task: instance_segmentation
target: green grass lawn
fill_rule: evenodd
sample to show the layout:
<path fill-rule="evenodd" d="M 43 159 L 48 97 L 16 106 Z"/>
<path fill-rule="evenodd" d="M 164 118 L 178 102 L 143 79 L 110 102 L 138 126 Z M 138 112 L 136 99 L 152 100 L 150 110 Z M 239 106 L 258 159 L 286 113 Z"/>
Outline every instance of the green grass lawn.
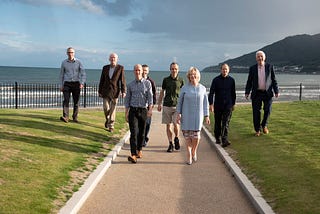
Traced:
<path fill-rule="evenodd" d="M 123 112 L 117 112 L 116 132 L 112 134 L 104 130 L 104 118 L 102 110 L 90 109 L 81 109 L 79 117 L 80 123 L 64 123 L 58 120 L 62 110 L 17 109 L 0 109 L 0 213 L 55 213 L 83 183 L 85 179 L 103 159 L 114 145 L 120 140 L 128 129 Z M 320 112 L 320 101 L 274 103 L 269 126 L 270 134 L 254 138 L 251 105 L 237 105 L 232 117 L 230 131 L 230 140 L 233 144 L 225 149 L 240 166 L 244 172 L 260 191 L 276 213 L 320 213 L 319 203 L 320 199 Z"/>
<path fill-rule="evenodd" d="M 267 135 L 263 135 L 259 137 L 254 136 L 251 105 L 237 105 L 232 117 L 230 127 L 230 140 L 232 144 L 226 150 L 240 166 L 244 172 L 259 190 L 267 201 L 272 207 L 276 213 L 320 213 L 320 116 L 320 101 L 307 101 L 303 102 L 274 103 L 268 127 L 271 132 Z"/>
<path fill-rule="evenodd" d="M 79 118 L 80 123 L 65 123 L 58 120 L 63 110 L 15 109 L 0 109 L 0 116 L 0 213 L 44 213 L 57 212 L 72 195 L 83 183 L 85 179 L 96 167 L 99 164 L 112 148 L 123 136 L 128 129 L 125 121 L 123 112 L 117 113 L 117 120 L 114 133 L 110 133 L 104 130 L 104 116 L 102 110 L 80 109 Z"/>

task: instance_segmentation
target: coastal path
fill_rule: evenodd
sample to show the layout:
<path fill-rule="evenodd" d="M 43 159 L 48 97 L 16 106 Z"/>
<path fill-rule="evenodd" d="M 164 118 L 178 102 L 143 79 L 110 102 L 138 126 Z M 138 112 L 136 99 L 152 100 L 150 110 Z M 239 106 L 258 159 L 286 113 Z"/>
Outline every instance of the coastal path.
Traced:
<path fill-rule="evenodd" d="M 86 214 L 93 213 L 97 214 L 112 213 L 138 213 L 143 214 L 158 213 L 210 213 L 239 214 L 262 213 L 266 211 L 257 209 L 253 199 L 247 196 L 237 181 L 234 175 L 219 156 L 214 144 L 209 143 L 210 139 L 202 130 L 200 144 L 198 150 L 198 161 L 190 165 L 186 165 L 186 152 L 185 143 L 181 133 L 180 136 L 181 150 L 170 153 L 166 152 L 168 145 L 165 128 L 165 125 L 161 124 L 161 113 L 154 111 L 153 113 L 149 144 L 143 148 L 143 157 L 135 164 L 128 162 L 127 158 L 130 153 L 130 147 L 127 139 L 123 145 L 118 155 L 113 159 L 112 163 L 106 172 L 101 177 L 88 197 L 79 204 L 75 205 L 79 208 L 70 210 L 70 203 L 59 212 L 62 213 L 73 213 Z"/>

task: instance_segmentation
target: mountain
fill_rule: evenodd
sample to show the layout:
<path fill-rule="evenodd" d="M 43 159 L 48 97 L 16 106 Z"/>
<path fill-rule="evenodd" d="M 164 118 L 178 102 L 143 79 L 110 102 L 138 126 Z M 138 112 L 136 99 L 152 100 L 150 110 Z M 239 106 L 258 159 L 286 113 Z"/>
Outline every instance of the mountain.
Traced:
<path fill-rule="evenodd" d="M 320 34 L 311 35 L 303 34 L 304 35 L 289 36 L 284 39 L 262 48 L 259 50 L 263 50 L 266 54 L 266 61 L 269 63 L 274 65 L 276 72 L 285 73 L 301 73 L 316 74 L 320 74 Z M 256 63 L 255 59 L 255 55 L 256 51 L 255 51 L 237 58 L 231 59 L 221 63 L 219 65 L 206 67 L 202 72 L 220 72 L 220 68 L 219 68 L 222 63 L 227 63 L 231 68 L 232 72 L 248 72 L 248 67 Z"/>

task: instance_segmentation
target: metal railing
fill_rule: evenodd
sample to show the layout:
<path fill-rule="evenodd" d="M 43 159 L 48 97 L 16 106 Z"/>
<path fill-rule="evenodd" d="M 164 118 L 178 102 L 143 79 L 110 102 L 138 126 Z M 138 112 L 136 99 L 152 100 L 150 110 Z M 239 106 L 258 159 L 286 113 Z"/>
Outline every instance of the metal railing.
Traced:
<path fill-rule="evenodd" d="M 40 83 L 16 83 L 0 83 L 0 108 L 58 108 L 62 107 L 63 95 L 58 84 Z M 299 85 L 294 85 L 280 86 L 280 94 L 279 101 L 315 100 L 320 100 L 320 85 L 303 85 L 302 83 Z M 102 107 L 102 99 L 98 95 L 98 83 L 89 84 L 87 83 L 81 91 L 80 98 L 80 106 L 85 108 L 88 107 Z M 237 87 L 237 103 L 248 102 L 244 97 L 244 87 Z M 124 106 L 124 99 L 120 97 L 118 102 L 118 106 Z M 157 96 L 159 93 L 162 87 L 157 87 Z M 209 88 L 206 89 L 209 93 Z"/>
<path fill-rule="evenodd" d="M 58 84 L 38 83 L 16 83 L 0 83 L 0 108 L 55 108 L 62 107 L 63 95 Z M 85 84 L 84 88 L 81 90 L 80 97 L 80 101 L 79 105 L 83 107 L 93 107 L 102 106 L 102 99 L 98 95 L 98 84 Z M 123 105 L 123 99 L 120 97 L 118 105 Z M 71 104 L 73 101 L 71 96 L 71 98 Z"/>

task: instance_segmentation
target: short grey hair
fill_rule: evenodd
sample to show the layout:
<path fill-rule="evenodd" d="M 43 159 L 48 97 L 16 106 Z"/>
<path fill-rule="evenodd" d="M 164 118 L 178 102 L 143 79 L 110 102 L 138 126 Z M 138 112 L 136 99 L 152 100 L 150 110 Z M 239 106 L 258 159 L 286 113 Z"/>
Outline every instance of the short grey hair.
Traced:
<path fill-rule="evenodd" d="M 118 59 L 119 58 L 117 54 L 113 52 L 111 54 L 110 52 L 109 58 L 113 55 Z"/>
<path fill-rule="evenodd" d="M 262 54 L 265 60 L 266 56 L 266 54 L 261 50 L 260 50 L 256 52 L 256 56 L 257 58 L 258 54 Z"/>

